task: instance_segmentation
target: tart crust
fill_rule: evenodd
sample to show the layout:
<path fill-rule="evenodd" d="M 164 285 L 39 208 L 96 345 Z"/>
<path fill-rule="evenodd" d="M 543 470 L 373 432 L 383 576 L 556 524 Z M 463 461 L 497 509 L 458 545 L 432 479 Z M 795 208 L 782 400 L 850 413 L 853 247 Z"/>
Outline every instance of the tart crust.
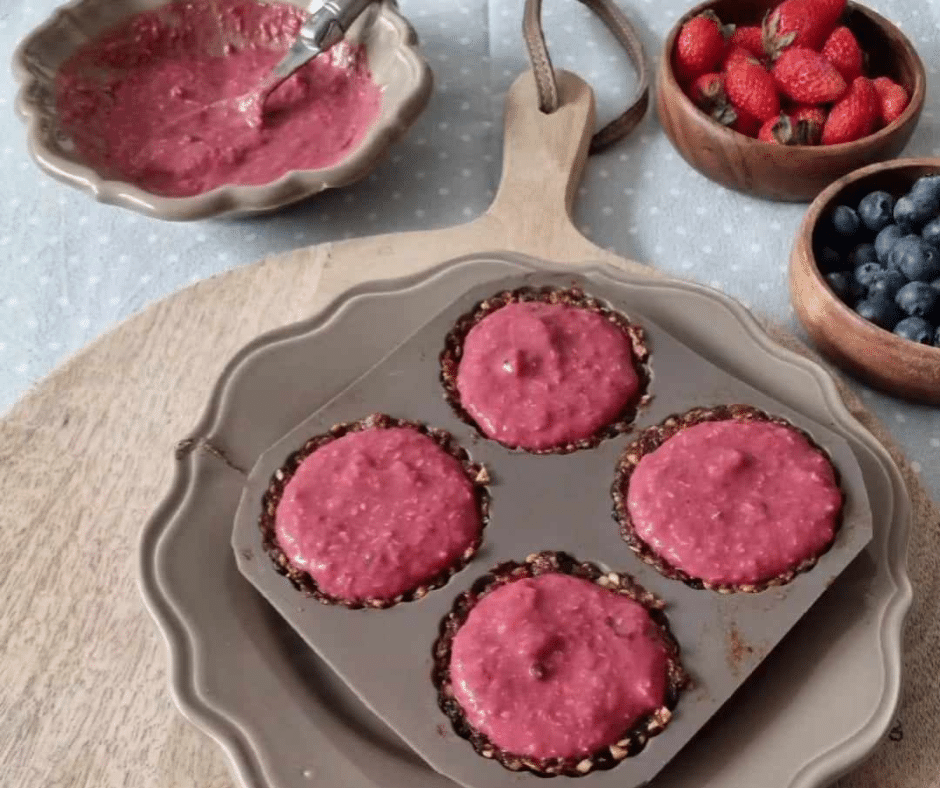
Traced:
<path fill-rule="evenodd" d="M 838 471 L 826 452 L 803 430 L 781 417 L 773 416 L 752 406 L 739 404 L 710 407 L 698 407 L 681 414 L 672 415 L 662 422 L 646 429 L 624 450 L 618 461 L 612 488 L 614 518 L 618 521 L 622 538 L 639 558 L 670 579 L 678 580 L 695 589 L 706 589 L 725 594 L 738 592 L 755 593 L 791 582 L 796 576 L 813 568 L 820 557 L 832 548 L 842 524 L 845 499 Z M 785 427 L 804 437 L 813 449 L 824 457 L 833 469 L 835 480 L 843 498 L 835 523 L 832 539 L 821 551 L 784 572 L 758 583 L 727 584 L 715 583 L 691 576 L 683 570 L 673 566 L 653 550 L 637 533 L 628 510 L 626 491 L 633 471 L 644 456 L 653 452 L 684 429 L 703 423 L 731 420 L 742 422 L 767 422 Z"/>
<path fill-rule="evenodd" d="M 517 450 L 535 454 L 564 454 L 595 447 L 604 440 L 630 431 L 639 409 L 647 404 L 651 398 L 649 391 L 651 380 L 649 362 L 650 354 L 643 329 L 640 325 L 630 322 L 626 316 L 604 305 L 597 299 L 587 295 L 579 287 L 563 288 L 547 286 L 540 288 L 527 287 L 502 291 L 476 304 L 473 309 L 459 318 L 445 339 L 445 346 L 440 355 L 440 378 L 445 394 L 445 398 L 460 419 L 470 425 L 484 438 Z M 622 330 L 630 343 L 633 356 L 633 366 L 638 378 L 639 386 L 636 396 L 628 402 L 614 420 L 587 438 L 543 449 L 533 449 L 507 444 L 484 434 L 470 414 L 463 407 L 457 384 L 457 376 L 465 339 L 470 330 L 485 318 L 510 303 L 535 301 L 576 307 L 599 314 Z"/>
<path fill-rule="evenodd" d="M 279 573 L 287 577 L 298 590 L 324 604 L 341 605 L 352 609 L 367 608 L 387 608 L 399 603 L 420 599 L 429 592 L 445 585 L 451 577 L 465 567 L 479 549 L 488 520 L 490 496 L 488 491 L 489 475 L 485 466 L 474 462 L 449 432 L 416 422 L 399 419 L 383 414 L 374 414 L 359 421 L 336 424 L 328 432 L 309 438 L 300 449 L 292 453 L 281 467 L 274 473 L 262 498 L 262 512 L 258 521 L 263 537 L 263 546 Z M 422 584 L 391 599 L 371 598 L 352 600 L 332 596 L 322 591 L 308 573 L 292 565 L 277 541 L 275 529 L 276 511 L 286 486 L 302 462 L 317 449 L 350 433 L 376 428 L 383 429 L 396 427 L 412 429 L 429 438 L 438 446 L 459 462 L 473 486 L 477 509 L 481 522 L 480 534 L 456 561 Z"/>
<path fill-rule="evenodd" d="M 650 738 L 662 732 L 669 723 L 682 691 L 690 681 L 681 664 L 678 644 L 673 636 L 663 610 L 665 603 L 635 582 L 628 574 L 605 572 L 592 563 L 579 562 L 567 553 L 544 551 L 530 555 L 522 562 L 507 561 L 499 564 L 456 598 L 450 612 L 441 623 L 439 633 L 432 650 L 433 659 L 432 680 L 438 694 L 438 704 L 459 736 L 469 741 L 479 755 L 497 761 L 510 771 L 527 771 L 543 777 L 563 776 L 578 777 L 594 771 L 610 769 L 625 759 L 641 752 Z M 454 694 L 450 672 L 450 664 L 453 640 L 477 602 L 495 589 L 515 581 L 551 573 L 562 573 L 590 581 L 606 589 L 630 598 L 645 608 L 659 631 L 667 650 L 666 696 L 664 705 L 638 720 L 613 743 L 585 756 L 570 757 L 536 758 L 515 754 L 499 748 L 484 734 L 471 726 Z"/>

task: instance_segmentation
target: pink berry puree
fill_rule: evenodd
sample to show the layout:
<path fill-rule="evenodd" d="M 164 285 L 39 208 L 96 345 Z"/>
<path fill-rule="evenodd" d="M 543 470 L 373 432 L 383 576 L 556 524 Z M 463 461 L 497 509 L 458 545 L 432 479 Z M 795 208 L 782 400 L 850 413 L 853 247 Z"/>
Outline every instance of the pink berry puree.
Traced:
<path fill-rule="evenodd" d="M 410 428 L 374 428 L 350 433 L 317 449 L 301 463 L 285 487 L 275 515 L 276 539 L 293 566 L 309 574 L 322 592 L 342 600 L 392 599 L 425 583 L 456 562 L 480 537 L 482 524 L 472 484 L 460 463 L 426 436 Z"/>
<path fill-rule="evenodd" d="M 355 148 L 380 111 L 381 90 L 372 80 L 363 51 L 342 43 L 304 66 L 270 95 L 260 118 L 240 110 L 236 98 L 250 92 L 282 56 L 296 36 L 305 12 L 286 3 L 262 3 L 250 0 L 178 0 L 156 11 L 138 14 L 78 50 L 61 68 L 56 82 L 58 112 L 79 153 L 96 169 L 157 194 L 177 197 L 198 194 L 226 184 L 257 185 L 272 182 L 291 170 L 323 168 L 336 162 Z"/>
<path fill-rule="evenodd" d="M 671 565 L 696 578 L 718 584 L 756 583 L 780 575 L 824 551 L 834 538 L 842 497 L 830 462 L 795 430 L 767 422 L 728 421 L 700 423 L 683 430 L 640 460 L 629 481 L 626 505 L 638 536 Z"/>
<path fill-rule="evenodd" d="M 641 717 L 664 705 L 667 683 L 667 651 L 658 629 L 642 604 L 583 579 L 555 573 L 514 581 L 495 589 L 476 604 L 453 640 L 450 673 L 456 697 L 469 723 L 499 748 L 513 754 L 539 758 L 585 756 L 619 740 Z"/>
<path fill-rule="evenodd" d="M 621 411 L 635 398 L 640 387 L 630 340 L 623 330 L 598 313 L 570 305 L 535 302 L 511 302 L 483 319 L 467 333 L 457 376 L 457 386 L 462 406 L 486 435 L 510 446 L 537 450 L 557 447 L 589 438 L 606 425 L 616 420 Z"/>

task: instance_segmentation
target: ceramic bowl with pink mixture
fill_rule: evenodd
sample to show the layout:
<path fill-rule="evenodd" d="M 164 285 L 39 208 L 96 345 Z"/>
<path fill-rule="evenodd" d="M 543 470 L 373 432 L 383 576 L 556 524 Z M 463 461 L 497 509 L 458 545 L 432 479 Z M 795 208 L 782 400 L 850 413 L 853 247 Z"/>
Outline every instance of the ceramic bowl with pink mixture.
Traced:
<path fill-rule="evenodd" d="M 352 26 L 341 46 L 361 50 L 364 66 L 378 91 L 377 108 L 363 125 L 358 136 L 331 161 L 315 168 L 289 170 L 266 181 L 245 185 L 228 183 L 196 193 L 179 196 L 120 174 L 120 170 L 105 167 L 80 151 L 88 140 L 80 141 L 63 116 L 71 108 L 65 107 L 56 85 L 75 53 L 139 14 L 170 8 L 164 0 L 76 0 L 58 10 L 22 41 L 13 56 L 13 70 L 20 84 L 16 109 L 27 124 L 29 151 L 44 172 L 104 202 L 165 220 L 189 220 L 272 211 L 327 189 L 345 186 L 367 175 L 424 110 L 431 93 L 432 73 L 418 50 L 416 33 L 391 0 L 382 0 L 367 9 Z M 263 147 L 247 151 L 246 157 L 267 155 Z M 306 8 L 302 0 L 282 0 L 300 8 Z M 223 31 L 222 44 L 227 44 L 232 31 Z"/>

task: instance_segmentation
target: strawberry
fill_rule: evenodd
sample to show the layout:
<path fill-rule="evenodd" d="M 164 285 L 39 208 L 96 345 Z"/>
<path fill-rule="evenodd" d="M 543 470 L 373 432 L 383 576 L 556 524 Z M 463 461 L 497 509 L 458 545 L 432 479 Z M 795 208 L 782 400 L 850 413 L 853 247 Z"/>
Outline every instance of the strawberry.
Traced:
<path fill-rule="evenodd" d="M 740 26 L 735 29 L 729 40 L 729 44 L 732 48 L 736 46 L 741 47 L 748 51 L 755 57 L 759 59 L 763 58 L 765 55 L 763 44 L 763 34 L 761 26 Z"/>
<path fill-rule="evenodd" d="M 727 103 L 724 84 L 724 77 L 717 73 L 708 73 L 697 78 L 693 84 L 690 95 L 693 102 L 701 109 L 709 113 Z"/>
<path fill-rule="evenodd" d="M 836 28 L 825 41 L 821 53 L 839 72 L 848 85 L 863 73 L 864 55 L 855 35 L 845 25 Z"/>
<path fill-rule="evenodd" d="M 837 101 L 845 95 L 847 90 L 847 83 L 832 64 L 821 55 L 807 48 L 794 46 L 784 51 L 773 65 L 772 71 L 773 77 L 782 92 L 793 101 L 809 104 L 819 104 Z"/>
<path fill-rule="evenodd" d="M 832 108 L 824 126 L 821 141 L 826 145 L 854 141 L 871 133 L 880 117 L 880 104 L 877 91 L 872 81 L 864 77 L 858 77 L 852 83 L 847 94 Z"/>
<path fill-rule="evenodd" d="M 823 108 L 809 105 L 798 105 L 791 110 L 791 118 L 798 124 L 805 124 L 805 131 L 802 133 L 805 138 L 805 144 L 814 145 L 819 144 L 823 127 L 824 127 L 827 115 Z"/>
<path fill-rule="evenodd" d="M 846 6 L 846 0 L 812 0 L 815 10 L 831 29 L 837 25 L 845 10 Z"/>
<path fill-rule="evenodd" d="M 723 59 L 726 48 L 726 40 L 730 33 L 728 29 L 722 26 L 718 17 L 712 11 L 706 11 L 685 23 L 680 30 L 676 47 L 676 67 L 681 79 L 690 82 L 703 74 L 715 71 Z"/>
<path fill-rule="evenodd" d="M 779 114 L 780 110 L 779 98 L 773 77 L 755 59 L 745 60 L 741 59 L 731 63 L 725 74 L 725 89 L 729 100 L 736 107 L 760 121 L 764 121 Z"/>
<path fill-rule="evenodd" d="M 728 105 L 725 114 L 717 120 L 732 129 L 740 133 L 750 137 L 756 137 L 761 126 L 761 122 L 744 111 Z"/>
<path fill-rule="evenodd" d="M 882 123 L 887 126 L 899 117 L 907 106 L 909 101 L 909 95 L 905 88 L 887 77 L 878 77 L 873 83 L 879 99 L 879 115 Z"/>
<path fill-rule="evenodd" d="M 758 58 L 750 50 L 740 45 L 735 44 L 731 44 L 729 48 L 722 64 L 722 72 L 726 74 L 730 64 L 739 60 L 745 60 L 754 61 Z"/>
<path fill-rule="evenodd" d="M 781 114 L 780 116 L 771 118 L 764 122 L 758 132 L 757 139 L 766 142 L 776 144 L 789 144 L 790 133 L 792 130 L 792 125 L 787 115 Z"/>
<path fill-rule="evenodd" d="M 764 50 L 774 60 L 790 46 L 800 46 L 815 50 L 820 48 L 832 30 L 838 17 L 831 17 L 833 10 L 829 1 L 823 2 L 819 0 L 785 0 L 765 17 L 762 26 Z"/>
<path fill-rule="evenodd" d="M 809 122 L 805 120 L 799 120 L 792 115 L 782 113 L 779 117 L 770 119 L 763 124 L 758 135 L 758 139 L 775 144 L 788 145 L 812 145 L 818 143 L 818 134 L 814 142 L 811 136 L 811 127 Z"/>

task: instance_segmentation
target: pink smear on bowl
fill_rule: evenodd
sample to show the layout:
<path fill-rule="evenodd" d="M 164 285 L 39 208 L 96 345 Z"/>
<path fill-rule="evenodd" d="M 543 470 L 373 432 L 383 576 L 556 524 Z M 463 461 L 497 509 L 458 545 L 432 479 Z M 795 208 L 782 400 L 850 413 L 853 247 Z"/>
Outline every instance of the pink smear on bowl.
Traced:
<path fill-rule="evenodd" d="M 314 170 L 333 165 L 357 147 L 380 112 L 381 89 L 373 82 L 363 49 L 342 43 L 302 67 L 267 98 L 261 124 L 253 124 L 232 100 L 249 93 L 281 58 L 296 36 L 306 13 L 286 3 L 260 3 L 253 0 L 176 1 L 155 11 L 137 14 L 81 48 L 63 64 L 56 78 L 56 98 L 59 116 L 81 157 L 107 177 L 126 180 L 151 193 L 178 198 L 203 193 L 226 184 L 257 185 L 269 183 L 294 170 Z"/>

